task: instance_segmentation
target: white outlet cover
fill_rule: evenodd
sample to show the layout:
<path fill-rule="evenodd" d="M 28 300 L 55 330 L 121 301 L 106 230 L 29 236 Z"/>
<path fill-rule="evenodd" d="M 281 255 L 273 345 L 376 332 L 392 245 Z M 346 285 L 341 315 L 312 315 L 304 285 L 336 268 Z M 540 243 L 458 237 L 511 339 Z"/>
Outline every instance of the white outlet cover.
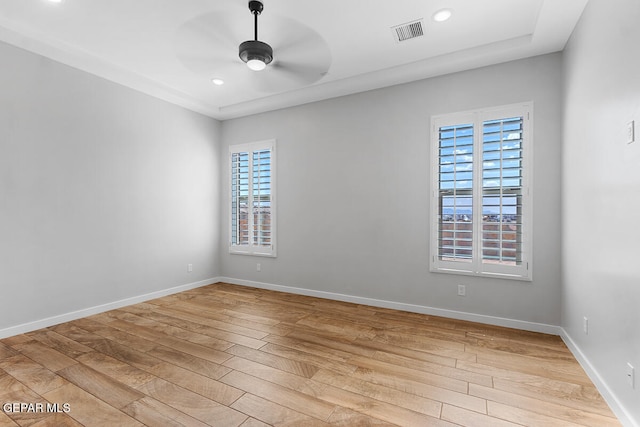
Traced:
<path fill-rule="evenodd" d="M 635 140 L 635 121 L 633 120 L 627 123 L 627 143 L 630 144 L 634 142 Z"/>
<path fill-rule="evenodd" d="M 630 388 L 635 388 L 635 378 L 634 380 L 635 372 L 634 367 L 629 363 L 627 363 L 627 371 L 626 369 L 627 383 L 632 387 Z"/>

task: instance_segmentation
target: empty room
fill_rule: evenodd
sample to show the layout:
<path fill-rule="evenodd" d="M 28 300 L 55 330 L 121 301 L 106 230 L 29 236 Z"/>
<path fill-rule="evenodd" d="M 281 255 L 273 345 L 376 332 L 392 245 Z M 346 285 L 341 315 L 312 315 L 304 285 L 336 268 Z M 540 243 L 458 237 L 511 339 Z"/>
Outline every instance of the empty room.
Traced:
<path fill-rule="evenodd" d="M 399 0 L 395 1 L 221 0 L 1 0 L 0 13 L 0 426 L 621 426 L 640 427 L 640 228 L 636 226 L 640 205 L 640 8 L 639 0 Z"/>

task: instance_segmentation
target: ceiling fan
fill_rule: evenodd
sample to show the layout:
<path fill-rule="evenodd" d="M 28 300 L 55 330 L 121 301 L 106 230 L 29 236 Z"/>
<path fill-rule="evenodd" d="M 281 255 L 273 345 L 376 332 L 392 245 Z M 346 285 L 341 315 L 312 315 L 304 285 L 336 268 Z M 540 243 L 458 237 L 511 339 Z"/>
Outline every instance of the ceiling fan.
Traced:
<path fill-rule="evenodd" d="M 247 16 L 245 8 L 237 8 L 237 4 L 228 3 L 225 8 L 198 16 L 184 23 L 178 30 L 175 37 L 175 50 L 177 58 L 186 68 L 208 79 L 216 77 L 229 81 L 239 81 L 243 87 L 258 91 L 271 93 L 294 89 L 315 83 L 327 74 L 331 63 L 331 54 L 327 43 L 320 34 L 308 26 L 292 18 L 274 14 L 262 15 L 261 37 L 270 44 L 258 40 L 258 17 L 265 10 L 262 1 L 248 1 L 249 10 L 254 16 L 254 39 L 241 42 L 246 39 Z"/>

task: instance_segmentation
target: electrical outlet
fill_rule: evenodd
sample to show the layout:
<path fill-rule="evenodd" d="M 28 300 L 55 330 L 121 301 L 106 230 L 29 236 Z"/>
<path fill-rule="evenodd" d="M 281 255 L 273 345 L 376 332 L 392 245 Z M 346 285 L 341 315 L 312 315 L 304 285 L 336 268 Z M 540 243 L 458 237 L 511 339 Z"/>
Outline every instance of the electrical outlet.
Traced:
<path fill-rule="evenodd" d="M 260 272 L 261 270 L 261 265 L 262 264 L 258 263 L 256 265 L 256 271 Z"/>
<path fill-rule="evenodd" d="M 462 284 L 459 284 L 458 287 L 458 296 L 466 296 L 466 285 Z"/>
<path fill-rule="evenodd" d="M 634 367 L 630 364 L 632 363 L 627 363 L 626 376 L 627 383 L 628 383 L 633 390 L 635 387 L 635 381 L 634 376 L 635 372 L 634 371 Z"/>
<path fill-rule="evenodd" d="M 588 335 L 588 319 L 587 317 L 583 317 L 583 330 L 586 335 Z"/>
<path fill-rule="evenodd" d="M 193 270 L 193 266 L 192 264 L 188 264 L 187 268 L 187 272 L 192 272 Z"/>

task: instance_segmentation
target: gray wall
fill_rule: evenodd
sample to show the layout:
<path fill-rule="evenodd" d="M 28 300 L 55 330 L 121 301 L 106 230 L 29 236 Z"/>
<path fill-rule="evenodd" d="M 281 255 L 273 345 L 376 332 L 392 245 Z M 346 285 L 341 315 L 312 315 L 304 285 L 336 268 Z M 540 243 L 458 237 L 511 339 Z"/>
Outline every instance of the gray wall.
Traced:
<path fill-rule="evenodd" d="M 228 165 L 226 159 L 227 145 L 277 138 L 278 220 L 278 258 L 272 259 L 228 254 L 228 210 L 222 209 L 221 263 L 223 276 L 232 278 L 478 314 L 552 325 L 560 324 L 560 184 L 561 106 L 561 54 L 553 54 L 499 65 L 223 122 L 222 127 L 222 192 L 224 201 L 228 198 Z M 432 115 L 514 103 L 534 101 L 534 261 L 533 283 L 429 273 L 429 123 Z M 467 297 L 456 295 L 459 283 L 467 284 Z M 261 272 L 256 272 L 256 263 L 261 263 Z"/>
<path fill-rule="evenodd" d="M 0 330 L 39 320 L 218 276 L 219 193 L 218 148 L 220 125 L 214 120 L 0 42 L 0 156 Z M 187 263 L 193 263 L 194 272 L 187 274 Z"/>
<path fill-rule="evenodd" d="M 636 0 L 591 0 L 564 53 L 564 93 L 563 208 L 563 326 L 565 330 L 636 422 L 640 423 L 640 229 L 637 222 L 640 215 L 640 50 L 640 3 Z M 625 381 L 625 366 L 630 361 L 636 368 L 636 386 L 634 391 Z M 636 123 L 636 143 L 626 144 L 626 123 L 632 120 Z M 583 331 L 583 316 L 589 319 L 588 336 Z"/>
<path fill-rule="evenodd" d="M 635 223 L 640 207 L 640 4 L 637 0 L 591 0 L 564 54 L 547 55 L 224 122 L 218 122 L 0 42 L 0 238 L 0 330 L 178 286 L 224 276 L 237 279 L 561 326 L 574 351 L 626 413 L 617 414 L 630 425 L 640 419 L 640 373 L 636 373 L 635 391 L 624 382 L 627 361 L 640 370 L 640 271 L 638 264 L 640 229 Z M 523 101 L 534 101 L 534 282 L 524 282 L 429 273 L 429 120 L 432 115 Z M 228 145 L 271 138 L 278 139 L 278 258 L 260 258 L 227 254 Z M 626 123 L 636 119 L 638 142 L 626 145 Z M 468 284 L 467 297 L 456 297 L 456 284 Z M 589 335 L 582 332 L 583 317 L 589 317 Z"/>

